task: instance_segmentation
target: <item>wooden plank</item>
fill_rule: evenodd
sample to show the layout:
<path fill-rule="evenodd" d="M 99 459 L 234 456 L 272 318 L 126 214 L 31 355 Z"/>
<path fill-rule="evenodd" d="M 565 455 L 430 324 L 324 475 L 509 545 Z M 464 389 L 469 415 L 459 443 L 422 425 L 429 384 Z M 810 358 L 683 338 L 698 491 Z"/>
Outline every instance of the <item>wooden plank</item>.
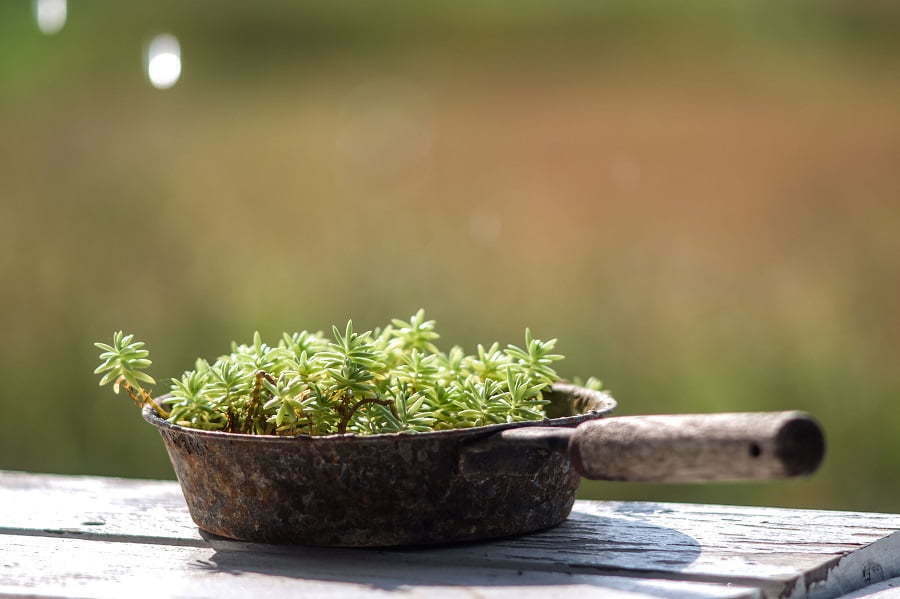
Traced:
<path fill-rule="evenodd" d="M 900 576 L 900 551 L 894 549 L 899 539 L 891 534 L 900 529 L 899 515 L 769 508 L 621 502 L 577 502 L 570 520 L 553 530 L 514 539 L 434 549 L 360 551 L 368 560 L 405 563 L 410 565 L 435 563 L 547 572 L 654 577 L 747 585 L 762 588 L 767 596 L 815 594 L 824 597 L 851 591 L 886 577 Z M 200 546 L 206 545 L 191 521 L 176 483 L 12 473 L 0 473 L 0 504 L 9 506 L 0 516 L 0 532 Z M 263 551 L 311 555 L 337 555 L 328 550 L 254 545 L 209 537 L 211 544 L 221 551 Z"/>
<path fill-rule="evenodd" d="M 482 546 L 447 548 L 444 558 L 457 562 L 485 560 L 521 567 L 548 567 L 580 572 L 647 571 L 690 579 L 759 585 L 774 597 L 793 590 L 799 595 L 828 577 L 837 593 L 847 592 L 883 578 L 900 575 L 900 537 L 894 532 L 900 528 L 900 516 L 896 515 L 681 504 L 578 502 L 571 518 L 563 525 L 546 532 Z"/>
<path fill-rule="evenodd" d="M 207 546 L 188 514 L 187 507 L 178 484 L 173 482 L 86 476 L 69 476 L 0 471 L 0 533 L 51 535 L 76 538 L 97 538 L 109 540 L 127 539 L 133 542 L 153 542 L 198 546 Z"/>
<path fill-rule="evenodd" d="M 218 552 L 210 548 L 6 535 L 0 548 L 0 596 L 130 597 L 143 596 L 215 597 L 225 599 L 264 596 L 293 597 L 386 597 L 531 599 L 581 597 L 624 599 L 667 597 L 686 599 L 758 599 L 757 589 L 700 583 L 606 576 L 519 571 L 500 569 L 430 565 L 409 568 L 400 563 L 372 563 L 362 551 L 338 561 L 328 556 L 293 556 L 246 552 Z"/>
<path fill-rule="evenodd" d="M 900 598 L 900 576 L 868 586 L 859 590 L 843 596 L 839 599 L 895 599 Z"/>
<path fill-rule="evenodd" d="M 379 554 L 416 563 L 452 563 L 458 565 L 479 565 L 535 571 L 615 574 L 623 576 L 666 576 L 673 579 L 736 584 L 760 589 L 764 597 L 808 597 L 826 599 L 847 593 L 889 576 L 900 576 L 900 532 L 859 524 L 866 514 L 828 513 L 805 514 L 801 511 L 723 506 L 653 504 L 656 510 L 672 510 L 668 518 L 649 519 L 638 525 L 633 518 L 635 511 L 648 506 L 641 504 L 617 504 L 623 516 L 601 522 L 593 518 L 609 511 L 602 501 L 579 503 L 568 522 L 547 532 L 488 543 L 447 547 L 436 551 L 385 550 Z M 234 541 L 203 533 L 213 547 L 221 550 L 277 552 L 298 555 L 321 553 L 322 549 L 265 545 Z M 742 512 L 759 510 L 752 518 Z M 790 512 L 794 519 L 786 521 L 785 512 Z M 663 522 L 682 530 L 659 525 Z"/>

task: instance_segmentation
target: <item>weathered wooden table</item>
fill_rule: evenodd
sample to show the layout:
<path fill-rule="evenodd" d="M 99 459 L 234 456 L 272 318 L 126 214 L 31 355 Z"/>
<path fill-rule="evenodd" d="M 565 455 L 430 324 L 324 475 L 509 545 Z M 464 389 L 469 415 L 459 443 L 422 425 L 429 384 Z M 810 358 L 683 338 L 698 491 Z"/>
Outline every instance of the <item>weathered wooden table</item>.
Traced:
<path fill-rule="evenodd" d="M 322 549 L 245 544 L 202 534 L 191 521 L 179 487 L 174 482 L 0 472 L 0 595 L 122 597 L 146 595 L 195 597 L 318 596 L 508 597 L 512 598 L 568 596 L 639 597 L 886 597 L 900 590 L 900 562 L 900 515 L 681 504 L 579 501 L 569 521 L 552 530 L 513 539 L 440 548 L 389 550 Z"/>

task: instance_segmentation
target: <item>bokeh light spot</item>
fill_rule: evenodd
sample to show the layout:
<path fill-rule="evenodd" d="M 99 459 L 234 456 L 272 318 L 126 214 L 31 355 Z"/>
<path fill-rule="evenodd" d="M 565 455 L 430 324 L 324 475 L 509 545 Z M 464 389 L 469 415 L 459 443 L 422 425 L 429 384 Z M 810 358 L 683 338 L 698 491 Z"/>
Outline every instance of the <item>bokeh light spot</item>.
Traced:
<path fill-rule="evenodd" d="M 55 34 L 61 30 L 65 24 L 67 19 L 67 0 L 35 0 L 33 4 L 35 16 L 38 27 L 42 33 L 49 35 Z"/>
<path fill-rule="evenodd" d="M 158 89 L 167 89 L 171 87 L 179 80 L 181 73 L 181 54 L 179 42 L 175 37 L 169 34 L 160 34 L 153 38 L 148 47 L 146 65 L 148 78 L 153 86 Z"/>

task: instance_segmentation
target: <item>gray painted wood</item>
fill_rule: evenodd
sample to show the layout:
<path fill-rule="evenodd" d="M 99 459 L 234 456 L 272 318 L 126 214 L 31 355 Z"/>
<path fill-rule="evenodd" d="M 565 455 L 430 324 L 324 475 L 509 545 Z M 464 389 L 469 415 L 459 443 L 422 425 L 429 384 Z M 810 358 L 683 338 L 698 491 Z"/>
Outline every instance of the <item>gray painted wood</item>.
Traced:
<path fill-rule="evenodd" d="M 0 527 L 1 533 L 50 535 L 118 540 L 127 539 L 136 542 L 154 542 L 206 546 L 189 516 L 186 504 L 177 483 L 169 481 L 155 481 L 83 476 L 66 476 L 0 471 Z"/>
<path fill-rule="evenodd" d="M 883 581 L 863 588 L 857 591 L 845 595 L 840 599 L 895 599 L 900 598 L 900 578 L 894 578 L 889 580 Z"/>
<path fill-rule="evenodd" d="M 649 581 L 662 585 L 701 582 L 700 590 L 679 590 L 697 597 L 714 596 L 730 584 L 746 597 L 756 588 L 766 597 L 834 597 L 900 574 L 900 515 L 663 503 L 577 502 L 570 520 L 555 529 L 514 539 L 434 549 L 374 550 L 334 550 L 256 545 L 202 536 L 191 522 L 177 483 L 0 472 L 0 528 L 6 548 L 12 538 L 23 547 L 58 548 L 52 551 L 105 551 L 147 560 L 160 553 L 173 556 L 199 555 L 196 559 L 273 560 L 282 569 L 297 563 L 299 579 L 331 563 L 338 573 L 350 571 L 339 565 L 359 563 L 405 580 L 417 572 L 442 572 L 452 567 L 464 581 L 467 573 L 486 568 L 500 576 L 547 576 L 556 581 L 574 576 Z M 637 592 L 637 596 L 658 596 L 659 590 L 617 588 L 621 592 Z M 546 583 L 556 590 L 559 582 Z"/>
<path fill-rule="evenodd" d="M 264 553 L 222 552 L 209 548 L 23 536 L 4 537 L 0 552 L 0 595 L 20 595 L 114 597 L 155 596 L 242 598 L 266 596 L 289 597 L 381 597 L 392 596 L 426 598 L 481 597 L 503 599 L 535 599 L 549 597 L 607 597 L 613 599 L 635 599 L 641 597 L 673 597 L 677 599 L 753 599 L 760 596 L 756 589 L 712 584 L 613 576 L 579 575 L 446 565 L 419 565 L 412 567 L 400 560 L 389 563 L 369 561 L 364 551 L 336 559 L 329 554 L 297 556 Z"/>

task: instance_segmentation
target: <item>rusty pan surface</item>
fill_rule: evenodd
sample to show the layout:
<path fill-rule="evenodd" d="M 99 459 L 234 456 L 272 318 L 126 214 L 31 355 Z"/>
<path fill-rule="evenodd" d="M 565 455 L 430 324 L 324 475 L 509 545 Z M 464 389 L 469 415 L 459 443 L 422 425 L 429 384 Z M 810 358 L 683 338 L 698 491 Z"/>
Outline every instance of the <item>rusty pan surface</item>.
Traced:
<path fill-rule="evenodd" d="M 143 418 L 159 429 L 195 523 L 205 531 L 230 538 L 258 542 L 337 546 L 384 546 L 446 543 L 515 535 L 547 528 L 562 522 L 570 513 L 580 478 L 566 454 L 537 446 L 479 443 L 502 430 L 535 426 L 568 428 L 609 414 L 617 404 L 608 394 L 559 383 L 547 394 L 550 419 L 412 434 L 293 436 L 248 435 L 186 428 L 164 421 L 150 407 L 144 407 Z"/>

